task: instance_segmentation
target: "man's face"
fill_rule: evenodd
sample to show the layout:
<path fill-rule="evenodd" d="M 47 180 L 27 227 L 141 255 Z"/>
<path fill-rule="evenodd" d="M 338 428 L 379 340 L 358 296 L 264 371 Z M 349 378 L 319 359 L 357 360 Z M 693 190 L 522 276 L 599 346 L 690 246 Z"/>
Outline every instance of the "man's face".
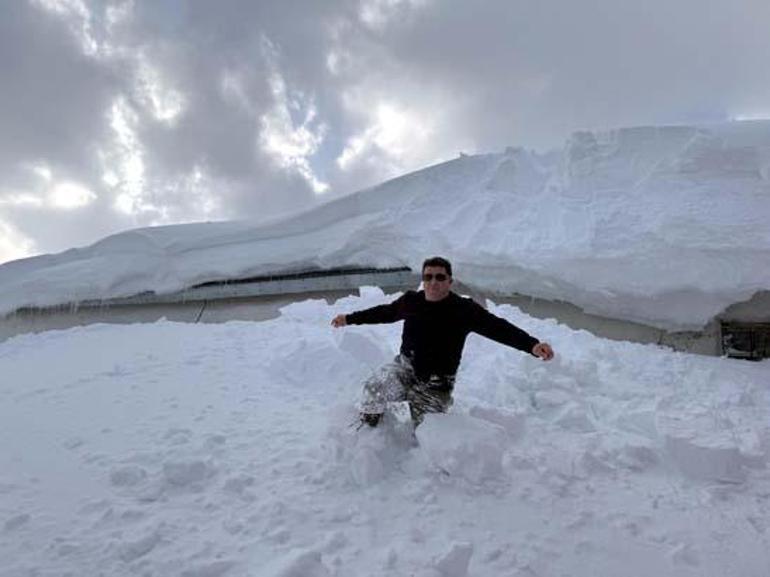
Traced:
<path fill-rule="evenodd" d="M 428 266 L 423 269 L 423 284 L 426 300 L 434 302 L 439 301 L 448 296 L 452 283 L 452 279 L 447 273 L 443 266 Z"/>

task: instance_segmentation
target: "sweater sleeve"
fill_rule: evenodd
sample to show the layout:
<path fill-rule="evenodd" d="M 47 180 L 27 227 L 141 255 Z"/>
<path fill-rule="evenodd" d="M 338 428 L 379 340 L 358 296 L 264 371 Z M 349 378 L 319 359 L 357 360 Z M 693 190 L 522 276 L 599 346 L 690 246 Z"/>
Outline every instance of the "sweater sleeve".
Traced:
<path fill-rule="evenodd" d="M 498 342 L 531 354 L 534 346 L 540 341 L 506 320 L 491 313 L 474 301 L 470 301 L 470 327 L 471 331 Z"/>
<path fill-rule="evenodd" d="M 372 324 L 393 323 L 404 319 L 404 307 L 407 294 L 405 294 L 389 304 L 381 305 L 355 312 L 346 315 L 346 322 L 353 325 L 362 324 Z"/>

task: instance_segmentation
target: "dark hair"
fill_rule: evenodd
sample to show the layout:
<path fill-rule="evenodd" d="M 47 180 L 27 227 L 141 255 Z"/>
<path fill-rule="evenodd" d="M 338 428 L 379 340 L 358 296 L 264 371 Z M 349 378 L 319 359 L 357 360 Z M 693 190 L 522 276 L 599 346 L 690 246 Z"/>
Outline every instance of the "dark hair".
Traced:
<path fill-rule="evenodd" d="M 446 259 L 442 257 L 435 256 L 427 259 L 423 262 L 422 269 L 423 273 L 426 267 L 443 267 L 449 277 L 452 277 L 452 266 L 450 262 Z"/>

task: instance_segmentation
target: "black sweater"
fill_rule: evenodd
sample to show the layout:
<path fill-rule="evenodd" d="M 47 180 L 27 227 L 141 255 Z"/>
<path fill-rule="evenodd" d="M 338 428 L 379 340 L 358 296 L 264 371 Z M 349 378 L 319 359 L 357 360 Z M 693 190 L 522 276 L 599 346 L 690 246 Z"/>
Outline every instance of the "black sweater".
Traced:
<path fill-rule="evenodd" d="M 432 375 L 453 375 L 457 372 L 466 338 L 471 331 L 501 343 L 529 353 L 539 341 L 509 322 L 492 314 L 469 298 L 463 298 L 452 292 L 444 299 L 434 302 L 426 301 L 424 291 L 408 291 L 392 303 L 378 306 L 346 315 L 346 323 L 351 324 L 368 324 L 391 323 L 404 320 L 400 353 L 410 359 L 418 377 L 426 378 Z"/>

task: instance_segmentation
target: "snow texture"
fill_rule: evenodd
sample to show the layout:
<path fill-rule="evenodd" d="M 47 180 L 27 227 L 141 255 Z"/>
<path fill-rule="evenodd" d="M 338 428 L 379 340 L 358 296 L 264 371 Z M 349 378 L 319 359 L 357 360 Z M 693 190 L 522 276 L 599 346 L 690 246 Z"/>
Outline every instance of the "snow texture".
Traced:
<path fill-rule="evenodd" d="M 278 319 L 257 323 L 96 325 L 15 337 L 0 346 L 0 576 L 39 575 L 341 577 L 484 577 L 488 576 L 765 577 L 770 566 L 770 365 L 682 354 L 654 346 L 608 341 L 501 306 L 491 309 L 553 345 L 558 356 L 548 364 L 477 336 L 470 336 L 457 382 L 455 405 L 448 415 L 429 415 L 414 437 L 397 418 L 386 418 L 378 429 L 353 427 L 361 382 L 398 348 L 400 325 L 358 326 L 335 330 L 328 325 L 332 316 L 388 301 L 380 290 L 368 289 L 331 305 L 312 300 L 287 306 Z"/>
<path fill-rule="evenodd" d="M 562 148 L 546 155 L 513 148 L 499 154 L 467 156 L 395 179 L 282 221 L 258 225 L 246 222 L 207 223 L 139 229 L 111 236 L 85 248 L 11 262 L 0 266 L 0 315 L 24 307 L 47 306 L 133 295 L 145 291 L 168 294 L 206 281 L 345 266 L 384 267 L 408 265 L 417 271 L 425 256 L 443 254 L 453 261 L 458 279 L 483 289 L 572 302 L 592 313 L 641 322 L 668 329 L 699 329 L 731 304 L 749 300 L 756 292 L 770 289 L 770 121 L 753 121 L 696 127 L 645 127 L 573 135 Z"/>

